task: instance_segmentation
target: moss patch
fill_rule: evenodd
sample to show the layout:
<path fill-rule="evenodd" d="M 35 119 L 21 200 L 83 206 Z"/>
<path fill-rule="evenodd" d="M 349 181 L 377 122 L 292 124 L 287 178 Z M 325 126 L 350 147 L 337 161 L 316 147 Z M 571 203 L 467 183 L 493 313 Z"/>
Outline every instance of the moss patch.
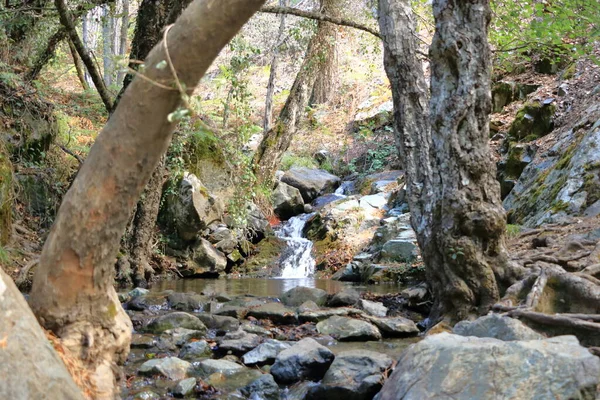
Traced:
<path fill-rule="evenodd" d="M 549 133 L 553 128 L 553 117 L 557 108 L 553 104 L 547 105 L 537 102 L 525 103 L 523 108 L 518 112 L 512 125 L 509 131 L 509 135 L 513 140 L 520 141 L 527 139 L 528 141 L 536 139 Z"/>

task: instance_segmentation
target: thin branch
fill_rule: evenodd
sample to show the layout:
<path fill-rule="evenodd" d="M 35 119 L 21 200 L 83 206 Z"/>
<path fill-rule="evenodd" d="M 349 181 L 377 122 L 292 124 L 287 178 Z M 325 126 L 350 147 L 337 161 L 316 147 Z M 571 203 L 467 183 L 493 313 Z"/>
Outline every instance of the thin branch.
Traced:
<path fill-rule="evenodd" d="M 72 18 L 64 0 L 55 0 L 55 5 L 59 13 L 61 23 L 66 29 L 69 36 L 87 69 L 98 92 L 109 114 L 110 114 L 113 108 L 113 103 L 110 95 L 103 81 L 101 76 L 77 32 Z"/>
<path fill-rule="evenodd" d="M 321 13 L 300 10 L 292 7 L 268 6 L 264 6 L 259 10 L 265 13 L 282 14 L 286 14 L 332 23 L 338 25 L 350 27 L 370 33 L 380 39 L 382 38 L 380 33 L 376 30 L 354 22 L 342 18 L 329 16 Z"/>
<path fill-rule="evenodd" d="M 83 164 L 84 160 L 84 159 L 64 146 L 60 144 L 57 144 L 58 147 L 66 153 L 70 155 L 76 159 L 79 163 L 79 164 Z"/>

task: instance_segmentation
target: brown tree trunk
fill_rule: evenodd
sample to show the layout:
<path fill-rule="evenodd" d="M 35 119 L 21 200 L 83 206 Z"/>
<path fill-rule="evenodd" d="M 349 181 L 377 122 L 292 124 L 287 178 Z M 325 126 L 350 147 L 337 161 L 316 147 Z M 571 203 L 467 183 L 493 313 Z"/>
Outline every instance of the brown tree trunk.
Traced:
<path fill-rule="evenodd" d="M 487 32 L 490 15 L 489 1 L 434 0 L 436 32 L 431 48 L 431 95 L 429 119 L 427 115 L 427 91 L 420 61 L 415 57 L 417 46 L 415 31 L 416 25 L 409 1 L 380 0 L 380 26 L 384 39 L 386 71 L 392 85 L 395 107 L 394 112 L 398 143 L 406 169 L 408 197 L 412 221 L 425 262 L 428 279 L 436 297 L 431 316 L 434 322 L 444 317 L 453 322 L 487 312 L 499 298 L 501 290 L 516 279 L 517 269 L 510 264 L 504 243 L 505 215 L 500 199 L 499 185 L 495 178 L 495 167 L 490 156 L 488 145 L 490 98 L 490 65 Z"/>
<path fill-rule="evenodd" d="M 121 307 L 113 287 L 114 263 L 119 247 L 120 237 L 125 229 L 132 209 L 169 143 L 176 123 L 168 121 L 168 117 L 181 103 L 181 94 L 175 90 L 167 90 L 138 77 L 123 95 L 120 104 L 97 139 L 78 175 L 64 199 L 43 250 L 35 276 L 30 300 L 32 308 L 43 326 L 55 332 L 62 340 L 64 345 L 80 357 L 92 372 L 102 398 L 118 398 L 113 373 L 116 364 L 124 362 L 128 354 L 132 328 L 130 320 Z M 264 0 L 196 0 L 184 13 L 170 31 L 168 37 L 169 53 L 181 83 L 191 93 L 216 56 L 247 20 L 263 4 Z M 169 68 L 159 69 L 152 67 L 166 59 L 165 47 L 161 42 L 147 57 L 145 74 L 150 80 L 168 86 L 174 85 L 174 79 Z"/>
<path fill-rule="evenodd" d="M 338 26 L 329 22 L 319 21 L 319 31 L 321 43 L 318 67 L 318 72 L 309 104 L 321 104 L 328 103 L 334 95 L 338 80 L 337 55 L 337 51 L 336 47 Z M 340 0 L 321 0 L 321 13 L 334 17 L 338 17 L 340 13 Z"/>
<path fill-rule="evenodd" d="M 89 86 L 86 81 L 83 66 L 80 58 L 71 40 L 69 40 L 68 43 L 70 51 L 76 71 L 79 80 L 81 85 L 84 90 L 88 90 Z"/>

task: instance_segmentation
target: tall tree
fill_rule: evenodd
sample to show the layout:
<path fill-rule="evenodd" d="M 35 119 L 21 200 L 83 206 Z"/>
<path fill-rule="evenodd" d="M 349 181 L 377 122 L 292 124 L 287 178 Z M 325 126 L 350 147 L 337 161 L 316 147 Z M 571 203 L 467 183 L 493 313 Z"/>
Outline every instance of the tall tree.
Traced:
<path fill-rule="evenodd" d="M 452 322 L 487 312 L 498 299 L 502 289 L 515 280 L 519 270 L 510 263 L 505 246 L 505 213 L 500 200 L 499 185 L 495 178 L 495 167 L 488 148 L 490 97 L 490 53 L 487 41 L 487 31 L 490 18 L 489 0 L 433 0 L 436 31 L 430 50 L 431 76 L 431 98 L 428 111 L 428 92 L 421 61 L 417 57 L 416 24 L 409 0 L 380 0 L 380 27 L 384 40 L 386 71 L 392 86 L 395 126 L 401 156 L 405 163 L 408 196 L 412 224 L 417 234 L 429 282 L 436 296 L 431 319 L 436 321 L 444 317 Z"/>
<path fill-rule="evenodd" d="M 181 105 L 181 92 L 165 89 L 163 85 L 176 87 L 176 79 L 191 93 L 204 73 L 221 50 L 256 10 L 263 4 L 264 0 L 195 0 L 168 33 L 168 42 L 157 45 L 147 58 L 145 74 L 147 79 L 136 78 L 122 97 L 118 107 L 97 139 L 72 186 L 64 198 L 52 229 L 44 246 L 34 280 L 31 295 L 31 306 L 43 326 L 57 334 L 65 346 L 80 357 L 91 372 L 102 398 L 118 398 L 113 369 L 127 358 L 131 336 L 131 322 L 121 306 L 113 286 L 114 260 L 119 249 L 120 237 L 128 222 L 131 210 L 137 201 L 157 164 L 168 147 L 175 124 L 168 117 Z M 165 60 L 170 60 L 176 73 L 175 78 L 170 68 L 153 68 Z"/>
<path fill-rule="evenodd" d="M 337 25 L 323 21 L 319 21 L 319 29 L 321 36 L 321 44 L 318 68 L 318 74 L 313 89 L 310 101 L 311 104 L 321 104 L 329 102 L 335 93 L 335 89 L 337 86 L 338 77 L 337 58 L 337 33 L 339 28 Z M 335 17 L 340 17 L 341 0 L 321 0 L 321 6 L 320 13 Z"/>

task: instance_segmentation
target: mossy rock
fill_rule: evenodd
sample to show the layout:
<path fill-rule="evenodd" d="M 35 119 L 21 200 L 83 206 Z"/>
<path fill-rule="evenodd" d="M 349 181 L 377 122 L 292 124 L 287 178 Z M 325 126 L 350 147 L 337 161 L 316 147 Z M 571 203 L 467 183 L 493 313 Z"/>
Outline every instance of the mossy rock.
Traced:
<path fill-rule="evenodd" d="M 253 250 L 242 266 L 246 274 L 254 274 L 263 270 L 267 274 L 276 269 L 281 254 L 286 247 L 286 242 L 283 240 L 273 235 L 269 235 L 254 246 Z"/>
<path fill-rule="evenodd" d="M 13 173 L 12 164 L 7 153 L 4 148 L 1 142 L 0 145 L 0 245 L 5 245 L 10 238 L 12 222 L 13 179 Z"/>
<path fill-rule="evenodd" d="M 551 132 L 554 126 L 553 118 L 557 107 L 553 104 L 544 104 L 537 102 L 525 103 L 523 108 L 518 112 L 513 123 L 510 128 L 509 133 L 509 137 L 513 140 L 521 142 L 525 140 L 530 141 L 541 137 Z"/>

